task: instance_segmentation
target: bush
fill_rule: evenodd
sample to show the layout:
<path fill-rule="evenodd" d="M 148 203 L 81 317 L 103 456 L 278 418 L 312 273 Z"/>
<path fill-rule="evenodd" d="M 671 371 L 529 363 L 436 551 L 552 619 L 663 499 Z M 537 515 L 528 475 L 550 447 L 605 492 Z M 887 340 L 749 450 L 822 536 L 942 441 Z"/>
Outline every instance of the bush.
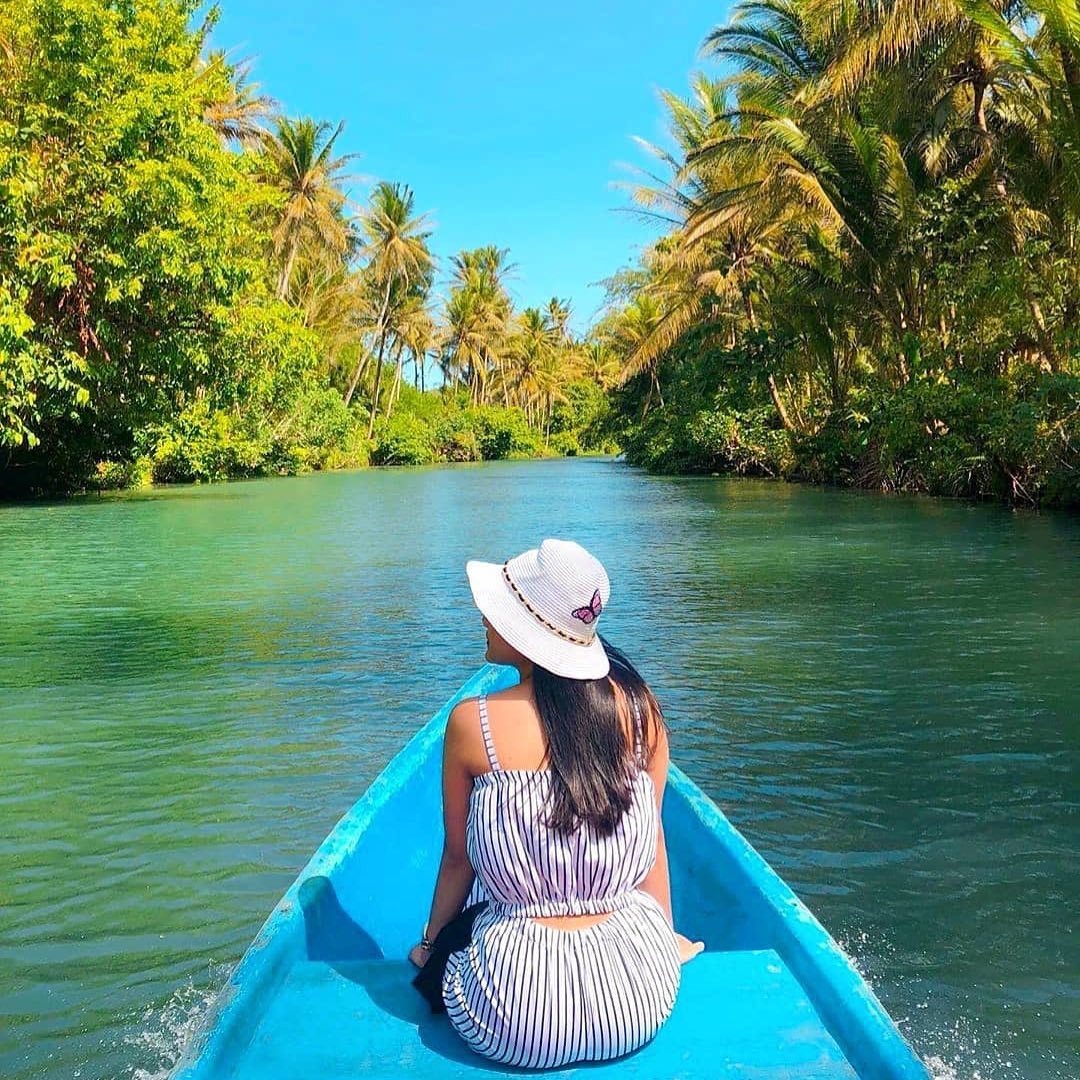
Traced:
<path fill-rule="evenodd" d="M 555 405 L 552 414 L 550 432 L 554 445 L 554 435 L 562 433 L 573 433 L 580 452 L 600 450 L 612 444 L 607 429 L 611 409 L 609 399 L 600 386 L 588 380 L 575 380 L 566 387 L 566 400 Z"/>
<path fill-rule="evenodd" d="M 440 417 L 434 427 L 434 441 L 435 453 L 438 460 L 450 462 L 472 462 L 481 460 L 482 454 L 479 440 L 470 423 L 470 416 L 466 413 L 455 408 Z"/>
<path fill-rule="evenodd" d="M 252 476 L 260 472 L 270 449 L 269 442 L 246 430 L 242 420 L 234 414 L 219 410 L 212 410 L 202 401 L 184 410 L 172 421 L 140 433 L 140 442 L 149 446 L 149 454 L 153 463 L 153 479 L 157 482 L 215 481 L 235 477 Z"/>
<path fill-rule="evenodd" d="M 522 411 L 514 407 L 488 405 L 470 408 L 466 413 L 475 432 L 483 460 L 497 460 L 539 454 L 541 441 L 537 432 L 530 428 Z"/>
<path fill-rule="evenodd" d="M 570 457 L 577 456 L 583 452 L 577 434 L 572 431 L 561 431 L 551 435 L 549 446 L 550 450 L 559 455 Z"/>
<path fill-rule="evenodd" d="M 153 480 L 153 461 L 147 457 L 139 457 L 132 461 L 112 460 L 98 462 L 89 486 L 98 490 L 107 490 L 145 487 L 150 486 Z"/>
<path fill-rule="evenodd" d="M 375 443 L 371 456 L 371 463 L 378 465 L 423 465 L 432 463 L 436 459 L 434 433 L 430 426 L 418 417 L 408 412 L 398 411 L 389 420 L 383 419 L 377 423 L 375 431 Z"/>
<path fill-rule="evenodd" d="M 956 370 L 947 375 L 916 377 L 900 388 L 864 388 L 857 397 L 860 412 L 832 417 L 817 432 L 795 439 L 799 477 L 813 481 L 849 484 L 891 491 L 921 491 L 945 496 L 988 497 L 1029 504 L 1074 505 L 1080 496 L 1080 378 L 1066 374 L 1050 374 L 1029 368 L 1011 376 Z"/>
<path fill-rule="evenodd" d="M 289 426 L 275 441 L 275 450 L 281 456 L 282 466 L 276 471 L 301 471 L 368 464 L 370 452 L 364 421 L 346 407 L 337 389 L 319 388 L 307 391 L 296 404 Z M 287 462 L 294 462 L 295 468 L 284 467 Z"/>

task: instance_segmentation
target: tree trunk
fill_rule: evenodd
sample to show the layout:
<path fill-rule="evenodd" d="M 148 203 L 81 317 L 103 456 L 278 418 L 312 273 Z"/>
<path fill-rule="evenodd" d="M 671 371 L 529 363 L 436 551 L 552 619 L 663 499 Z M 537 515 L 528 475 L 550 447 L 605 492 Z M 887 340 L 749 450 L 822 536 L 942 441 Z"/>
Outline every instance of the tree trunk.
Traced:
<path fill-rule="evenodd" d="M 771 398 L 779 416 L 783 428 L 788 431 L 794 431 L 795 429 L 781 398 L 773 375 L 769 374 L 767 378 L 767 383 Z"/>
<path fill-rule="evenodd" d="M 351 400 L 361 376 L 367 365 L 367 359 L 361 346 L 360 356 L 358 360 L 357 369 L 351 382 L 344 400 L 346 407 L 350 404 Z M 388 278 L 378 324 L 381 336 L 380 351 L 380 358 L 385 339 L 385 320 L 388 307 L 391 288 L 391 282 Z"/>
<path fill-rule="evenodd" d="M 748 289 L 743 291 L 744 310 L 751 329 L 755 331 L 758 329 L 756 314 L 749 291 Z"/>
<path fill-rule="evenodd" d="M 398 342 L 395 352 L 395 374 L 391 389 L 388 396 L 386 416 L 389 419 L 392 409 L 400 390 L 404 360 L 404 350 L 402 345 Z"/>
<path fill-rule="evenodd" d="M 384 332 L 381 337 L 376 362 L 376 370 L 370 410 L 367 437 L 371 439 L 377 411 L 383 364 L 382 363 L 386 337 Z"/>
<path fill-rule="evenodd" d="M 989 135 L 985 107 L 986 92 L 988 87 L 985 77 L 981 76 L 972 81 L 973 97 L 973 123 L 986 142 L 989 142 Z"/>
<path fill-rule="evenodd" d="M 277 291 L 277 298 L 283 301 L 287 299 L 288 291 L 292 273 L 297 255 L 298 251 L 298 244 L 293 242 L 285 261 L 279 279 Z"/>
<path fill-rule="evenodd" d="M 1058 47 L 1067 89 L 1074 114 L 1074 119 L 1080 118 L 1080 64 L 1068 45 L 1063 42 Z"/>
<path fill-rule="evenodd" d="M 359 355 L 356 369 L 348 387 L 344 400 L 345 405 L 347 408 L 358 384 L 366 370 L 370 357 L 361 342 L 359 349 Z"/>
<path fill-rule="evenodd" d="M 1047 328 L 1041 305 L 1025 286 L 1025 296 L 1035 327 L 1037 340 L 1046 362 L 1052 372 L 1058 372 L 1060 368 L 1060 363 L 1053 340 Z"/>

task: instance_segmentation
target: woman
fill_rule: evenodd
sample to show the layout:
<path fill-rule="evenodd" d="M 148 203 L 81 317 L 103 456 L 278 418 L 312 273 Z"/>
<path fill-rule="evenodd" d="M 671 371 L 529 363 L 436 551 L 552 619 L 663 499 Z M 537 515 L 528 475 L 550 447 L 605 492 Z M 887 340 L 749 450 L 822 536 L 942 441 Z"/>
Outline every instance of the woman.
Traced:
<path fill-rule="evenodd" d="M 597 635 L 597 623 L 609 597 L 609 580 L 601 564 L 576 543 L 547 539 L 538 547 L 500 565 L 472 561 L 465 569 L 487 633 L 487 661 L 518 667 L 521 682 L 509 690 L 458 703 L 447 722 L 443 760 L 444 848 L 427 928 L 409 958 L 422 969 L 414 984 L 477 1053 L 502 1064 L 535 1068 L 620 1057 L 651 1039 L 671 1012 L 680 980 L 680 964 L 702 949 L 673 932 L 665 840 L 659 817 L 668 763 L 667 735 L 658 702 L 627 659 Z"/>

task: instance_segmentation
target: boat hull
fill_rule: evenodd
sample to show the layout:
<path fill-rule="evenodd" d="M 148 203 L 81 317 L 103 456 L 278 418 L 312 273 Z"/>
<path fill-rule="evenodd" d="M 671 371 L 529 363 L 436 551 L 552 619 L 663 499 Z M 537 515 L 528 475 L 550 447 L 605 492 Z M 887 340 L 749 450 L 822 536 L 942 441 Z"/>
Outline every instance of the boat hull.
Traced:
<path fill-rule="evenodd" d="M 331 833 L 273 911 L 230 978 L 173 1074 L 174 1080 L 274 1080 L 278 1077 L 382 1075 L 479 1076 L 499 1071 L 460 1045 L 444 1017 L 431 1017 L 411 986 L 405 957 L 425 919 L 441 852 L 440 797 L 441 740 L 447 717 L 456 701 L 513 684 L 517 672 L 488 665 L 472 677 L 392 761 Z M 848 958 L 793 893 L 710 800 L 677 767 L 672 767 L 663 811 L 676 926 L 689 937 L 706 941 L 707 952 L 687 965 L 673 1017 L 649 1047 L 599 1068 L 623 1076 L 749 1076 L 790 1080 L 855 1076 L 868 1080 L 926 1080 L 928 1074 Z"/>

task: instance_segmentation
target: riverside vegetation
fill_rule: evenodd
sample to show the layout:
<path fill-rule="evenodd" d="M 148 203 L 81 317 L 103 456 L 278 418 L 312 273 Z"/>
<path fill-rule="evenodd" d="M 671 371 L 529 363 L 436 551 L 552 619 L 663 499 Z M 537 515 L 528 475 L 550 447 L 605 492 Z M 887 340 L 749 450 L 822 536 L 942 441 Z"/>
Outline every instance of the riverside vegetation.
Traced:
<path fill-rule="evenodd" d="M 1080 260 L 1080 15 L 1076 0 L 885 0 L 751 0 L 708 36 L 703 52 L 725 64 L 726 78 L 697 77 L 688 100 L 666 92 L 673 149 L 650 147 L 658 166 L 635 187 L 638 204 L 670 226 L 641 262 L 610 282 L 616 308 L 600 330 L 622 346 L 624 386 L 615 396 L 620 438 L 629 460 L 663 470 L 748 473 L 1049 505 L 1080 504 Z"/>
<path fill-rule="evenodd" d="M 514 310 L 507 290 L 508 252 L 490 245 L 454 257 L 445 304 L 437 311 L 429 225 L 405 183 L 379 182 L 360 209 L 348 199 L 350 157 L 336 150 L 343 125 L 283 116 L 249 79 L 249 65 L 207 47 L 215 13 L 193 29 L 199 4 L 186 0 L 0 0 L 0 491 L 18 493 L 163 481 L 188 481 L 345 466 L 481 459 L 611 449 L 600 433 L 613 368 L 603 368 L 568 328 L 569 307 L 555 298 L 543 309 Z M 439 392 L 425 392 L 425 359 L 434 358 L 444 377 Z"/>
<path fill-rule="evenodd" d="M 446 297 L 437 298 L 430 226 L 405 183 L 377 182 L 362 208 L 349 200 L 350 156 L 337 151 L 342 125 L 280 115 L 250 79 L 249 64 L 208 47 L 214 12 L 199 26 L 190 0 L 0 0 L 0 492 L 17 494 L 378 464 L 411 464 L 623 449 L 631 462 L 666 471 L 732 472 L 1051 505 L 1080 504 L 1080 268 L 1075 257 L 1080 206 L 1080 17 L 1075 0 L 842 3 L 838 0 L 768 0 L 744 4 L 706 39 L 704 53 L 726 63 L 725 78 L 696 77 L 688 100 L 667 92 L 671 146 L 645 146 L 659 166 L 631 187 L 639 210 L 667 227 L 638 264 L 610 278 L 606 313 L 581 339 L 572 334 L 565 302 L 516 311 L 508 292 L 509 252 L 491 245 L 459 253 L 446 268 Z M 425 386 L 431 366 L 441 372 L 438 389 Z"/>

